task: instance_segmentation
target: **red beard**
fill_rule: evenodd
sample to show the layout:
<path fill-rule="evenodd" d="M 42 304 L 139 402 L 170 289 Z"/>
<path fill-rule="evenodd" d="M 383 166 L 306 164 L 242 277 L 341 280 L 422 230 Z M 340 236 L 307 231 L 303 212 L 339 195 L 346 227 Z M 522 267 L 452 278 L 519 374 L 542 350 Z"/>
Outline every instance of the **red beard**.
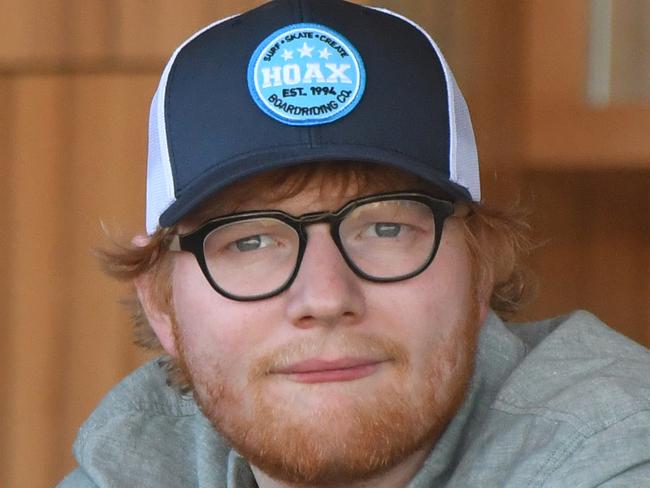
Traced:
<path fill-rule="evenodd" d="M 197 403 L 218 432 L 249 462 L 273 478 L 290 483 L 322 486 L 351 483 L 370 479 L 398 465 L 419 450 L 430 450 L 461 404 L 471 377 L 478 333 L 478 305 L 457 325 L 452 337 L 448 337 L 433 350 L 427 362 L 429 370 L 413 373 L 410 359 L 404 347 L 390 340 L 350 334 L 337 340 L 337 351 L 343 356 L 381 354 L 391 358 L 389 379 L 384 378 L 377 389 L 365 395 L 354 394 L 344 395 L 344 406 L 323 401 L 307 410 L 301 408 L 301 397 L 272 399 L 268 386 L 279 379 L 268 373 L 275 368 L 304 358 L 316 356 L 321 345 L 313 343 L 290 344 L 256 360 L 244 388 L 233 385 L 224 375 L 218 359 L 211 364 L 200 358 L 195 358 L 186 349 L 177 325 L 175 331 L 179 365 L 190 380 Z M 333 388 L 338 399 L 348 386 L 335 383 L 328 385 L 302 385 L 304 395 L 314 393 L 310 389 Z M 328 390 L 318 390 L 322 396 Z"/>

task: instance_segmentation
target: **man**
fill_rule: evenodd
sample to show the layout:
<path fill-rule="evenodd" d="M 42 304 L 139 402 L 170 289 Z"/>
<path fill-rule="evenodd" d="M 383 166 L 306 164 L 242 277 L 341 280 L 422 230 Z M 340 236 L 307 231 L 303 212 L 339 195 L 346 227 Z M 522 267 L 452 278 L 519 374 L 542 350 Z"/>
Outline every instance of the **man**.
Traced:
<path fill-rule="evenodd" d="M 646 378 L 650 360 L 647 350 L 612 331 L 585 311 L 540 323 L 506 327 L 499 317 L 514 312 L 528 289 L 516 256 L 526 245 L 520 218 L 481 205 L 476 149 L 467 107 L 439 50 L 423 30 L 396 14 L 335 0 L 277 0 L 251 11 L 209 26 L 178 47 L 165 69 L 151 108 L 147 198 L 147 235 L 134 238 L 132 245 L 104 255 L 110 273 L 134 281 L 137 292 L 134 315 L 141 345 L 164 351 L 165 356 L 138 369 L 111 392 L 81 430 L 74 449 L 80 466 L 60 486 L 217 487 L 539 487 L 650 486 L 650 389 Z"/>

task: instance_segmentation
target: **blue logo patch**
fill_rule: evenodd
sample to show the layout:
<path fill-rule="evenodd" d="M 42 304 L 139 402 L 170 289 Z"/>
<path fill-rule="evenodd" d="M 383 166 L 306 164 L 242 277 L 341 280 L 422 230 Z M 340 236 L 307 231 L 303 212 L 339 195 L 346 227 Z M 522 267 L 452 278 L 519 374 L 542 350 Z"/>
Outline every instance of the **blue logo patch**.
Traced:
<path fill-rule="evenodd" d="M 251 58 L 248 69 L 248 84 L 252 98 L 264 112 L 278 121 L 291 125 L 317 125 L 332 122 L 346 115 L 357 105 L 363 94 L 365 86 L 365 71 L 361 57 L 354 47 L 341 35 L 329 28 L 317 24 L 301 23 L 288 26 L 273 33 L 260 44 Z"/>

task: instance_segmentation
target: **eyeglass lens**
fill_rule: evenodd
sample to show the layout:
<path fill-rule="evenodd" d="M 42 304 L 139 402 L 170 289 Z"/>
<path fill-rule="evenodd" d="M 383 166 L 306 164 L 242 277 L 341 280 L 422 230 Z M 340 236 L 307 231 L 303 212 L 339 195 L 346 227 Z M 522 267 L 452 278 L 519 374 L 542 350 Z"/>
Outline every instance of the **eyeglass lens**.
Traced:
<path fill-rule="evenodd" d="M 356 267 L 370 277 L 381 279 L 395 278 L 415 272 L 429 260 L 435 244 L 435 222 L 431 209 L 425 204 L 413 200 L 396 199 L 366 203 L 355 208 L 345 216 L 338 229 L 342 250 Z M 219 227 L 206 236 L 204 243 L 204 254 L 207 267 L 214 282 L 227 293 L 242 297 L 250 297 L 270 293 L 283 287 L 293 274 L 298 262 L 300 251 L 300 238 L 296 230 L 281 220 L 266 217 L 238 221 Z"/>
<path fill-rule="evenodd" d="M 299 236 L 295 230 L 280 220 L 269 218 L 262 218 L 231 223 L 213 230 L 204 240 L 204 254 L 207 267 L 215 283 L 228 293 L 240 296 L 254 296 L 268 293 L 281 287 L 290 277 L 296 265 L 299 252 Z"/>

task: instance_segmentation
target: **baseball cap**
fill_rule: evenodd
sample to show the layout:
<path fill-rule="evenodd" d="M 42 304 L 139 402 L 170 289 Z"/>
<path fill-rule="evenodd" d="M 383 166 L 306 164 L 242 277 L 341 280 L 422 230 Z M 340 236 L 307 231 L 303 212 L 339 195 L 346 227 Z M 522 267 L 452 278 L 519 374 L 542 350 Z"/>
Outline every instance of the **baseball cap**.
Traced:
<path fill-rule="evenodd" d="M 177 48 L 166 65 L 152 101 L 149 124 L 146 218 L 147 233 L 174 225 L 207 198 L 242 178 L 272 169 L 321 161 L 356 161 L 385 164 L 415 174 L 444 190 L 453 200 L 480 201 L 478 157 L 468 108 L 444 57 L 431 37 L 413 21 L 390 11 L 337 0 L 274 0 L 250 11 L 215 22 L 191 36 Z"/>

